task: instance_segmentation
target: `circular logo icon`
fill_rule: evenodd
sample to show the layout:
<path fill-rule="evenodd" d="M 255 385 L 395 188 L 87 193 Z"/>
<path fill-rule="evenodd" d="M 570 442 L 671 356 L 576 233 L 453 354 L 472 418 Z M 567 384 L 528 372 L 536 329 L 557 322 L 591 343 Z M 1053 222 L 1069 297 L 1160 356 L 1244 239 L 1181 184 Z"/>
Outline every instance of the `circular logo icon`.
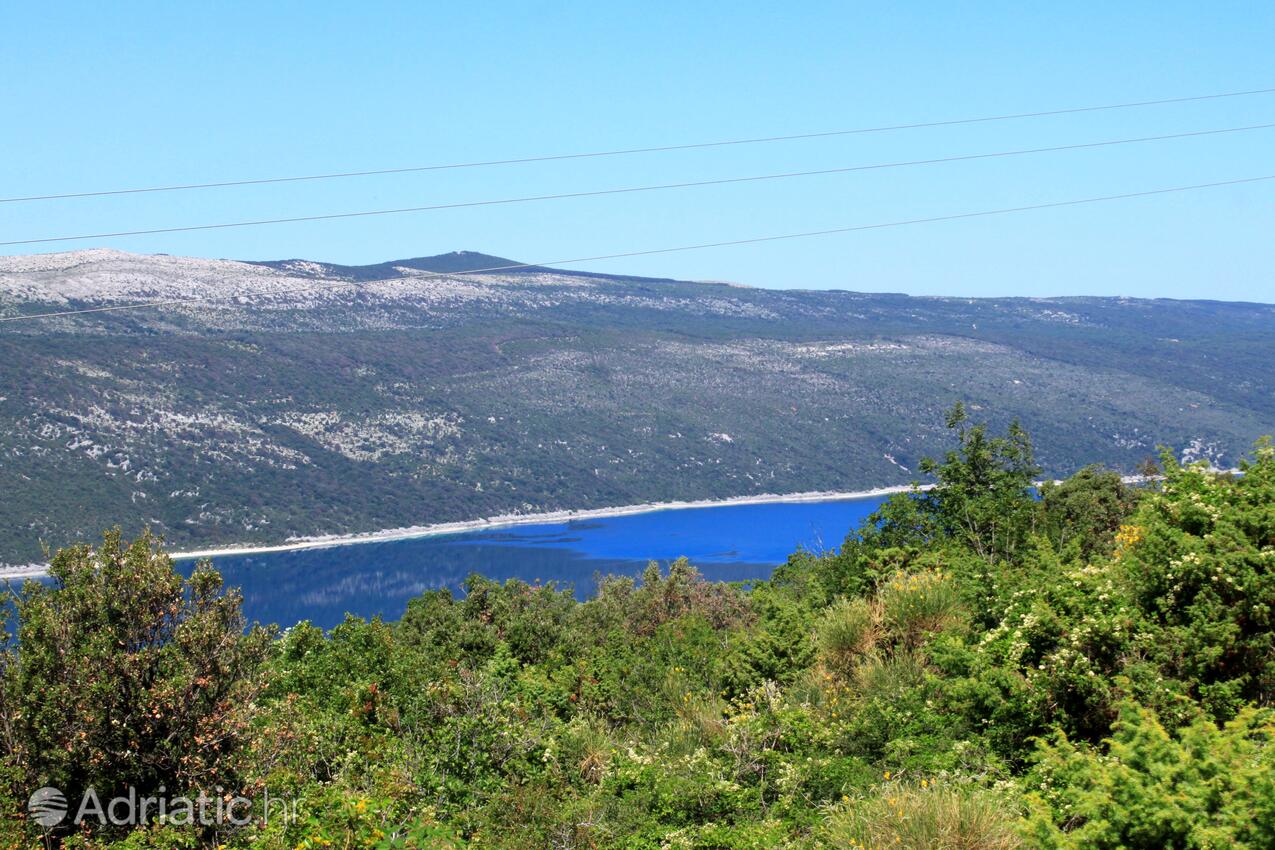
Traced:
<path fill-rule="evenodd" d="M 67 814 L 67 802 L 65 797 L 59 789 L 52 787 L 42 787 L 32 794 L 27 805 L 34 821 L 47 828 L 54 826 L 61 822 Z"/>

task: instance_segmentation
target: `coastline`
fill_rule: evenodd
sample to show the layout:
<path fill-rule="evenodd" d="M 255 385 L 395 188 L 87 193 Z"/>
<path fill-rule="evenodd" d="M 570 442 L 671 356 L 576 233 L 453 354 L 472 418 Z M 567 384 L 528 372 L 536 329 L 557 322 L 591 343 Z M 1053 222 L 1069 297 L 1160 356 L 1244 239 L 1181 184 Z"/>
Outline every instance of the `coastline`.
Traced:
<path fill-rule="evenodd" d="M 23 565 L 0 565 L 0 581 L 22 580 L 41 577 L 47 574 L 48 565 L 40 563 L 32 563 Z"/>
<path fill-rule="evenodd" d="M 655 502 L 587 509 L 573 509 L 525 514 L 507 514 L 478 519 L 395 528 L 352 534 L 315 536 L 289 539 L 286 543 L 271 545 L 233 545 L 171 553 L 173 560 L 178 560 L 274 553 L 412 539 L 518 526 L 615 517 L 672 510 L 682 510 L 760 504 L 793 503 L 865 499 L 910 492 L 913 485 L 898 485 L 859 491 L 808 491 L 784 494 L 763 494 L 715 499 Z M 922 490 L 930 489 L 931 485 L 920 485 Z"/>
<path fill-rule="evenodd" d="M 170 553 L 170 557 L 177 561 L 221 557 L 266 554 L 412 539 L 518 526 L 615 517 L 671 510 L 682 510 L 760 504 L 793 503 L 865 499 L 910 492 L 914 487 L 920 491 L 931 490 L 934 484 L 888 486 L 857 491 L 806 491 L 783 494 L 761 494 L 713 499 L 654 502 L 589 509 L 574 509 L 524 514 L 506 514 L 470 520 L 393 528 L 370 532 L 336 535 L 321 535 L 292 538 L 281 544 L 231 544 L 224 546 Z M 0 581 L 36 578 L 47 574 L 47 564 L 32 563 L 24 565 L 0 565 Z M 1121 477 L 1125 483 L 1140 484 L 1152 479 L 1138 475 L 1126 475 Z"/>
<path fill-rule="evenodd" d="M 643 503 L 632 505 L 523 514 L 507 514 L 470 520 L 394 528 L 353 534 L 315 536 L 290 539 L 284 543 L 269 545 L 240 544 L 170 553 L 175 561 L 220 557 L 265 554 L 394 541 L 527 525 L 607 518 L 671 510 L 684 510 L 743 505 L 867 499 L 912 491 L 912 485 L 898 485 L 858 491 L 808 491 L 784 494 L 760 494 L 727 498 Z M 39 577 L 47 573 L 46 564 L 28 564 L 17 566 L 0 565 L 0 580 L 20 580 Z M 923 491 L 933 485 L 920 485 Z"/>

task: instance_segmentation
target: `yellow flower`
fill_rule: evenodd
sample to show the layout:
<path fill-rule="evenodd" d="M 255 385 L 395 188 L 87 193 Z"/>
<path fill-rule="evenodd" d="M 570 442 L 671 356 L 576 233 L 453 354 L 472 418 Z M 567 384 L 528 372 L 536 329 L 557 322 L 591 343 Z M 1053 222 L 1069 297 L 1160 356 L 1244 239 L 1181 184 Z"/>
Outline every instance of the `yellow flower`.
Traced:
<path fill-rule="evenodd" d="M 1124 551 L 1141 541 L 1144 535 L 1144 529 L 1136 525 L 1121 525 L 1116 536 L 1117 550 L 1117 554 L 1123 554 Z"/>

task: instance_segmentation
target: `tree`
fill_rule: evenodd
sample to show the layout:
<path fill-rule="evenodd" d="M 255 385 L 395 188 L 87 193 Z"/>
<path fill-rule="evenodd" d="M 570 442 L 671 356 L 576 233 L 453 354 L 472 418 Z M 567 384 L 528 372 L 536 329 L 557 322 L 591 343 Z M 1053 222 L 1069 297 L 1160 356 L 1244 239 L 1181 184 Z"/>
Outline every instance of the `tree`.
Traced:
<path fill-rule="evenodd" d="M 1078 546 L 1082 556 L 1087 559 L 1100 554 L 1110 554 L 1115 544 L 1115 536 L 1120 526 L 1137 506 L 1138 492 L 1124 484 L 1118 473 L 1098 466 L 1087 466 L 1062 483 L 1046 482 L 1041 488 L 1041 503 L 1043 508 L 1045 532 L 1060 550 L 1072 544 Z"/>
<path fill-rule="evenodd" d="M 100 549 L 82 545 L 60 550 L 51 561 L 49 584 L 30 581 L 13 598 L 17 624 L 16 640 L 5 640 L 0 701 L 3 755 L 20 787 L 15 798 L 45 785 L 59 788 L 74 802 L 91 786 L 103 801 L 134 787 L 139 798 L 165 793 L 236 787 L 229 759 L 244 736 L 260 667 L 269 646 L 270 633 L 257 627 L 246 634 L 239 593 L 224 590 L 219 574 L 203 564 L 185 581 L 150 532 L 128 545 L 117 530 L 106 533 Z"/>
<path fill-rule="evenodd" d="M 958 448 L 947 452 L 942 461 L 927 457 L 921 462 L 920 470 L 937 478 L 937 486 L 922 497 L 940 527 L 948 536 L 966 544 L 986 560 L 1008 560 L 1017 553 L 1035 528 L 1038 507 L 1032 493 L 1035 478 L 1039 475 L 1029 437 L 1017 420 L 1010 422 L 1005 436 L 988 436 L 986 423 L 970 424 L 964 405 L 958 402 L 947 414 L 946 426 L 957 432 Z"/>

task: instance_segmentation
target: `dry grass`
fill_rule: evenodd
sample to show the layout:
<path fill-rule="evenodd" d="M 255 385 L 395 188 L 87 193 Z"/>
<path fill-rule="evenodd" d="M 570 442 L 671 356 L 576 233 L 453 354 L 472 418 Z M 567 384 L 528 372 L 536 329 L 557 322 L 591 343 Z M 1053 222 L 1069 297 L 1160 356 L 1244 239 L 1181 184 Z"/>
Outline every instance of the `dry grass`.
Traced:
<path fill-rule="evenodd" d="M 884 625 L 892 637 L 908 647 L 917 647 L 928 634 L 942 630 L 960 622 L 962 614 L 958 591 L 950 576 L 940 571 L 927 571 L 916 573 L 898 573 L 882 586 L 878 594 L 883 614 Z"/>
<path fill-rule="evenodd" d="M 877 699 L 888 702 L 898 699 L 910 692 L 923 686 L 926 678 L 926 668 L 924 659 L 915 653 L 904 652 L 882 657 L 875 655 L 864 658 L 854 669 L 851 681 L 861 700 Z"/>
<path fill-rule="evenodd" d="M 879 787 L 872 795 L 843 802 L 829 811 L 822 832 L 824 846 L 849 850 L 989 850 L 1016 850 L 1025 846 L 1018 834 L 1019 816 L 1006 801 L 994 793 L 975 788 L 946 784 L 913 784 L 893 783 Z"/>
<path fill-rule="evenodd" d="M 817 640 L 823 662 L 831 670 L 847 677 L 851 674 L 858 661 L 873 651 L 881 637 L 881 612 L 878 606 L 864 599 L 858 598 L 838 602 L 826 611 L 817 626 Z"/>

